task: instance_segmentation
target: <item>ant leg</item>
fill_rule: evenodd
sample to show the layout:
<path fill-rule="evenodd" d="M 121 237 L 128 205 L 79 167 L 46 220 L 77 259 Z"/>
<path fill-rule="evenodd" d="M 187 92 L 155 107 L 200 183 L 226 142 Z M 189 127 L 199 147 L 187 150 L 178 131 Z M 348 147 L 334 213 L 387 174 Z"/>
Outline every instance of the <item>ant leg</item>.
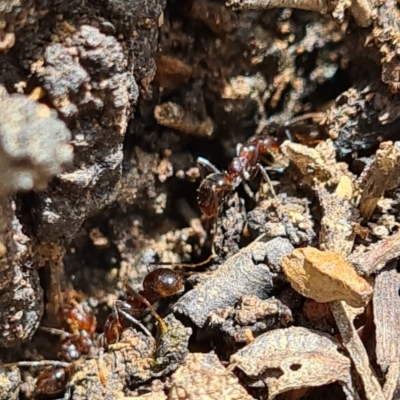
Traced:
<path fill-rule="evenodd" d="M 212 243 L 211 255 L 205 260 L 198 263 L 190 263 L 192 264 L 187 263 L 183 263 L 163 262 L 159 262 L 149 263 L 148 265 L 169 266 L 173 267 L 174 268 L 196 268 L 207 264 L 217 257 L 214 247 L 214 239 Z M 215 234 L 213 234 L 214 238 Z"/>
<path fill-rule="evenodd" d="M 294 137 L 290 131 L 285 125 L 283 128 L 282 126 L 282 129 L 285 134 L 287 138 L 290 142 L 294 142 Z"/>
<path fill-rule="evenodd" d="M 68 387 L 67 387 L 64 395 L 62 399 L 59 400 L 70 400 L 71 398 L 71 388 L 68 384 Z"/>
<path fill-rule="evenodd" d="M 158 322 L 161 333 L 163 336 L 167 331 L 168 329 L 166 324 L 147 299 L 142 296 L 130 287 L 130 286 L 126 281 L 124 284 L 126 290 L 129 294 L 130 295 L 140 301 L 147 306 L 149 310 L 152 315 Z"/>
<path fill-rule="evenodd" d="M 130 307 L 129 303 L 123 301 L 117 300 L 113 308 L 113 313 L 116 318 L 118 318 L 117 314 L 121 314 L 122 315 L 128 320 L 142 329 L 149 338 L 153 339 L 153 337 L 149 331 L 140 321 L 135 318 L 125 310 L 131 310 L 131 305 Z"/>
<path fill-rule="evenodd" d="M 265 169 L 261 164 L 257 164 L 257 167 L 260 171 L 264 179 L 268 185 L 271 192 L 274 198 L 277 199 L 277 196 L 274 189 L 271 181 Z"/>
<path fill-rule="evenodd" d="M 255 197 L 253 192 L 248 184 L 245 181 L 241 182 L 243 183 L 243 187 L 246 193 L 249 197 L 249 198 L 254 199 L 254 197 Z"/>
<path fill-rule="evenodd" d="M 238 143 L 236 146 L 236 156 L 238 156 L 240 152 L 240 151 L 243 147 L 243 144 L 242 143 Z"/>
<path fill-rule="evenodd" d="M 321 119 L 324 117 L 325 113 L 321 112 L 310 112 L 297 117 L 295 117 L 293 118 L 284 125 L 285 127 L 293 125 L 308 119 Z"/>
<path fill-rule="evenodd" d="M 99 356 L 96 360 L 96 361 L 98 368 L 98 375 L 103 387 L 106 387 L 107 385 L 107 381 L 106 377 L 104 373 L 103 362 L 104 352 L 104 348 L 101 348 L 99 352 Z"/>
<path fill-rule="evenodd" d="M 61 339 L 65 339 L 71 336 L 71 334 L 60 329 L 56 328 L 40 326 L 37 328 L 40 330 L 51 334 L 60 336 Z"/>
<path fill-rule="evenodd" d="M 128 320 L 142 329 L 146 335 L 147 336 L 153 341 L 155 342 L 155 340 L 151 333 L 141 322 L 125 311 L 123 310 L 119 310 L 120 313 Z"/>
<path fill-rule="evenodd" d="M 276 206 L 276 210 L 279 218 L 282 222 L 289 237 L 293 243 L 299 243 L 299 238 L 296 233 L 296 231 L 287 213 L 284 209 L 281 203 L 274 190 L 271 182 L 267 173 L 262 165 L 258 164 L 258 167 L 265 180 L 267 181 L 271 191 L 277 203 Z"/>
<path fill-rule="evenodd" d="M 208 170 L 213 173 L 218 173 L 221 171 L 216 167 L 208 160 L 202 157 L 198 157 L 197 162 L 197 164 L 201 165 L 204 168 Z"/>
<path fill-rule="evenodd" d="M 23 367 L 35 367 L 48 366 L 57 367 L 68 368 L 72 365 L 70 364 L 72 363 L 55 360 L 43 360 L 39 361 L 21 361 L 10 363 L 0 364 L 1 367 L 5 367 L 5 368 L 14 366 Z"/>

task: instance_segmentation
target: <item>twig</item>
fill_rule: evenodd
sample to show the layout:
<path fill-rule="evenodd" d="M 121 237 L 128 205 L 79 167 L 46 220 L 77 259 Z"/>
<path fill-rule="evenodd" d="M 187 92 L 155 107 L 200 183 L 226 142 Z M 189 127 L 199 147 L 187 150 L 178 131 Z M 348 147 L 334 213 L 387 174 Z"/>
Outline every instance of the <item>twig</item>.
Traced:
<path fill-rule="evenodd" d="M 374 160 L 361 177 L 363 191 L 362 193 L 359 207 L 361 215 L 366 222 L 371 216 L 379 200 L 385 191 L 393 189 L 398 185 L 400 173 L 400 142 L 393 143 L 392 141 L 382 142 Z"/>
<path fill-rule="evenodd" d="M 349 261 L 352 262 L 358 273 L 365 276 L 368 276 L 379 271 L 390 261 L 400 257 L 400 232 L 398 232 L 370 246 L 366 252 L 358 254 L 356 253 L 349 257 Z"/>

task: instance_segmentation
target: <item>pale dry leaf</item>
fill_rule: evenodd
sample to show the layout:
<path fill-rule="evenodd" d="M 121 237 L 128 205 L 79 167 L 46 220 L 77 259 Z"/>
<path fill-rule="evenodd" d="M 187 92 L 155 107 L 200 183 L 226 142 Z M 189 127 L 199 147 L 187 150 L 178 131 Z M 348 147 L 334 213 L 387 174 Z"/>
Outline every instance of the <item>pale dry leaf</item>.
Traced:
<path fill-rule="evenodd" d="M 336 162 L 336 151 L 332 141 L 329 139 L 320 143 L 314 148 L 309 147 L 305 145 L 289 141 L 285 141 L 281 146 L 282 151 L 299 170 L 302 175 L 302 184 L 307 186 L 312 187 L 321 183 L 329 185 L 337 184 L 342 176 L 347 175 L 351 178 L 351 174 L 349 173 L 347 164 L 340 162 Z"/>
<path fill-rule="evenodd" d="M 235 365 L 254 381 L 254 386 L 258 386 L 258 383 L 264 383 L 268 388 L 268 399 L 271 400 L 281 393 L 306 387 L 315 387 L 337 382 L 343 385 L 348 399 L 356 397 L 352 383 L 350 369 L 351 365 L 350 360 L 338 351 L 340 345 L 333 338 L 326 334 L 301 327 L 292 327 L 283 329 L 277 329 L 266 333 L 258 337 L 251 343 L 230 357 L 230 362 Z"/>
<path fill-rule="evenodd" d="M 237 377 L 223 366 L 215 354 L 190 353 L 186 357 L 183 363 L 175 372 L 171 378 L 168 400 L 254 400 L 239 383 Z"/>
<path fill-rule="evenodd" d="M 360 307 L 366 305 L 371 297 L 373 290 L 370 284 L 356 273 L 352 265 L 341 256 L 333 252 L 323 251 L 310 247 L 295 249 L 292 253 L 284 257 L 282 261 L 282 268 L 288 280 L 296 291 L 306 297 L 311 298 L 318 302 L 323 303 L 338 300 L 343 300 L 355 307 Z"/>

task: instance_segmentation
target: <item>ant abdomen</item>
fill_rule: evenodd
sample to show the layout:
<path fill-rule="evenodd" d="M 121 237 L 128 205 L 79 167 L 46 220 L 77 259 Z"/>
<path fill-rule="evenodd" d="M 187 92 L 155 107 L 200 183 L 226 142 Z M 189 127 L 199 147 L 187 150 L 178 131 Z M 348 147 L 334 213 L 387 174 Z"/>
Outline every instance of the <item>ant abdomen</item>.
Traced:
<path fill-rule="evenodd" d="M 68 383 L 71 377 L 73 371 L 73 367 L 71 363 L 71 366 L 66 368 L 60 367 L 51 368 L 46 370 L 41 373 L 36 383 L 35 397 L 39 399 L 44 399 L 53 398 L 59 396 L 63 394 Z"/>
<path fill-rule="evenodd" d="M 226 174 L 222 173 L 213 173 L 201 182 L 200 186 L 198 190 L 198 205 L 202 213 L 209 218 L 216 217 L 218 214 L 219 209 L 223 202 L 226 195 L 234 189 L 231 182 L 226 179 Z"/>
<path fill-rule="evenodd" d="M 140 294 L 145 295 L 146 299 L 153 298 L 163 298 L 171 296 L 177 294 L 181 293 L 184 289 L 184 283 L 181 275 L 173 270 L 166 268 L 160 268 L 153 271 L 146 276 L 143 282 L 143 292 Z"/>

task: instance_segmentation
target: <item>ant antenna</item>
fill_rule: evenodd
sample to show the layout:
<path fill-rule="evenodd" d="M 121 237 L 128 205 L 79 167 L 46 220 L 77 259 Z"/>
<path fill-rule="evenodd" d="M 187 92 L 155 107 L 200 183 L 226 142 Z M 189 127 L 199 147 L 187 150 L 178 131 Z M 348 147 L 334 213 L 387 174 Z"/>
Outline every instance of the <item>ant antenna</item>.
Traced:
<path fill-rule="evenodd" d="M 44 332 L 51 333 L 49 334 L 60 336 L 61 339 L 65 339 L 71 336 L 72 335 L 68 332 L 65 332 L 64 330 L 56 328 L 41 326 L 39 326 L 38 329 Z"/>
<path fill-rule="evenodd" d="M 284 124 L 285 127 L 293 125 L 308 119 L 322 119 L 325 114 L 322 112 L 310 112 L 297 117 L 292 118 L 290 121 Z"/>
<path fill-rule="evenodd" d="M 129 294 L 130 295 L 140 301 L 147 306 L 150 312 L 153 316 L 158 322 L 160 330 L 162 335 L 166 334 L 168 330 L 166 323 L 164 321 L 152 306 L 148 300 L 134 290 L 133 289 L 127 282 L 123 282 L 126 290 Z"/>
<path fill-rule="evenodd" d="M 217 256 L 214 249 L 214 244 L 212 244 L 212 254 L 205 260 L 198 263 L 190 263 L 192 264 L 186 263 L 182 263 L 162 262 L 155 262 L 147 264 L 149 265 L 156 265 L 163 266 L 163 265 L 175 267 L 179 268 L 196 268 L 207 264 L 215 258 L 217 257 Z"/>

